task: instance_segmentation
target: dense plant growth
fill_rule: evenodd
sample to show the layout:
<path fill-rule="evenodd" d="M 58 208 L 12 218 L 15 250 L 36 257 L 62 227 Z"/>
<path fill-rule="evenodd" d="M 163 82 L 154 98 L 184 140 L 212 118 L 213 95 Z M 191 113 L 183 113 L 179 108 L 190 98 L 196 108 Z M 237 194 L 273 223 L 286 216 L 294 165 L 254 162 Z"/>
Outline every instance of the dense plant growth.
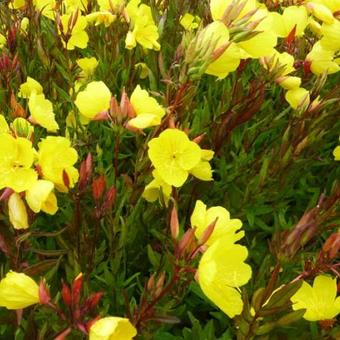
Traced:
<path fill-rule="evenodd" d="M 340 339 L 340 329 L 336 319 L 340 311 L 337 281 L 340 277 L 339 249 L 340 149 L 339 142 L 340 120 L 340 0 L 206 0 L 202 1 L 178 0 L 13 0 L 0 2 L 0 339 L 154 339 L 158 340 L 201 339 Z"/>

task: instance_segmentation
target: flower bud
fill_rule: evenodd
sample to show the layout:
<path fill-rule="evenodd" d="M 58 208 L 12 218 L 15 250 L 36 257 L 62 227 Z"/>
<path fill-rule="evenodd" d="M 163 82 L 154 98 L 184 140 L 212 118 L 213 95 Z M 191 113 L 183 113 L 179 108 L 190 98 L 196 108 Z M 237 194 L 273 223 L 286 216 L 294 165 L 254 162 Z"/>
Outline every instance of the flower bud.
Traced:
<path fill-rule="evenodd" d="M 104 192 L 106 186 L 106 182 L 105 177 L 106 176 L 102 175 L 93 180 L 92 187 L 92 195 L 95 201 L 96 201 L 100 200 Z"/>
<path fill-rule="evenodd" d="M 27 212 L 25 204 L 22 199 L 18 193 L 13 193 L 10 197 L 8 202 L 9 214 L 9 218 L 12 225 L 15 229 L 26 229 L 29 227 L 28 220 Z"/>

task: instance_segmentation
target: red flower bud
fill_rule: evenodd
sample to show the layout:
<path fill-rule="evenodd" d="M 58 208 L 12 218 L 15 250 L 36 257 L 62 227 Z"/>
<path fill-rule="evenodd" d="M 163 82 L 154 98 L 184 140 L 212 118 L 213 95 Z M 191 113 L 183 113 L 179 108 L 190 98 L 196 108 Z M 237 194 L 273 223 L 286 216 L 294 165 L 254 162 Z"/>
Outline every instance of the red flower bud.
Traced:
<path fill-rule="evenodd" d="M 111 209 L 116 198 L 116 188 L 113 186 L 111 186 L 106 193 L 102 209 L 104 213 Z"/>
<path fill-rule="evenodd" d="M 85 313 L 88 311 L 89 311 L 96 307 L 100 300 L 104 294 L 103 292 L 95 292 L 97 293 L 93 293 L 88 299 L 87 298 L 83 306 L 83 309 Z"/>
<path fill-rule="evenodd" d="M 41 304 L 47 304 L 49 303 L 51 299 L 49 291 L 46 285 L 45 279 L 40 281 L 39 290 L 39 299 Z"/>
<path fill-rule="evenodd" d="M 170 225 L 171 235 L 173 239 L 177 239 L 179 232 L 179 224 L 177 210 L 176 206 L 174 204 L 173 210 L 172 208 L 171 214 Z"/>
<path fill-rule="evenodd" d="M 61 294 L 64 302 L 67 307 L 71 306 L 72 302 L 72 298 L 70 289 L 63 281 L 62 286 L 63 286 L 62 289 Z"/>
<path fill-rule="evenodd" d="M 73 304 L 78 304 L 80 300 L 80 294 L 82 289 L 83 281 L 83 275 L 81 272 L 74 280 L 72 286 L 72 298 Z"/>
<path fill-rule="evenodd" d="M 98 201 L 102 196 L 106 186 L 106 182 L 104 174 L 93 180 L 92 187 L 92 195 L 94 199 L 94 200 Z"/>

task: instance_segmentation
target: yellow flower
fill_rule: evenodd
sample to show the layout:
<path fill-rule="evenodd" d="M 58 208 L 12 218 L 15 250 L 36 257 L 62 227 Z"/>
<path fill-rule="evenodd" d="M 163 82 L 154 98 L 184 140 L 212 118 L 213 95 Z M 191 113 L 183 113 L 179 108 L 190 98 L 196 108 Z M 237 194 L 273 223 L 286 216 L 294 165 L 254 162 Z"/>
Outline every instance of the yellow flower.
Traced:
<path fill-rule="evenodd" d="M 126 8 L 128 15 L 131 20 L 131 24 L 133 28 L 132 31 L 129 31 L 126 38 L 125 43 L 127 49 L 133 49 L 136 45 L 138 43 L 147 49 L 153 49 L 157 51 L 161 50 L 158 41 L 159 35 L 157 26 L 156 26 L 152 16 L 151 8 L 144 4 L 139 5 L 140 1 L 131 0 Z"/>
<path fill-rule="evenodd" d="M 161 179 L 169 185 L 172 185 L 178 187 L 182 186 L 188 177 L 189 171 L 195 167 L 200 162 L 202 153 L 200 147 L 195 143 L 189 140 L 188 136 L 184 132 L 177 129 L 167 129 L 160 134 L 158 138 L 153 138 L 148 144 L 149 149 L 148 154 L 151 161 Z"/>
<path fill-rule="evenodd" d="M 340 50 L 340 21 L 338 20 L 333 20 L 335 21 L 331 24 L 326 24 L 324 23 L 321 28 L 321 32 L 323 36 L 321 40 L 320 39 L 321 44 L 326 50 L 330 50 L 336 52 Z"/>
<path fill-rule="evenodd" d="M 155 99 L 150 96 L 146 90 L 142 90 L 138 84 L 131 96 L 130 101 L 133 108 L 137 116 L 129 121 L 128 124 L 133 127 L 140 129 L 144 129 L 152 126 L 159 125 L 163 116 L 165 115 L 165 110 Z"/>
<path fill-rule="evenodd" d="M 12 0 L 11 2 L 10 0 L 9 7 L 13 9 L 17 9 L 21 8 L 25 6 L 26 2 L 25 0 Z"/>
<path fill-rule="evenodd" d="M 190 170 L 190 174 L 199 179 L 205 181 L 212 181 L 213 179 L 211 166 L 209 162 L 213 157 L 214 153 L 212 150 L 208 150 L 202 149 L 201 160 L 195 167 Z"/>
<path fill-rule="evenodd" d="M 218 20 L 222 20 L 223 16 L 224 16 L 225 12 L 229 6 L 235 6 L 235 5 L 232 0 L 210 0 L 210 10 L 214 21 Z M 256 0 L 246 0 L 244 8 L 243 8 L 238 17 L 239 18 L 243 17 L 246 14 L 258 7 Z"/>
<path fill-rule="evenodd" d="M 298 37 L 303 35 L 305 29 L 308 24 L 308 16 L 306 8 L 303 6 L 289 6 L 284 10 L 282 15 L 276 12 L 272 12 L 271 15 L 273 20 L 273 24 L 272 28 L 279 38 L 280 37 L 285 38 L 292 32 L 295 27 L 296 30 L 294 35 Z"/>
<path fill-rule="evenodd" d="M 107 86 L 101 81 L 94 81 L 89 83 L 83 91 L 79 92 L 75 101 L 75 105 L 76 105 L 81 115 L 82 115 L 89 119 L 94 119 L 96 115 L 100 113 L 108 110 L 110 103 L 111 97 L 111 93 Z"/>
<path fill-rule="evenodd" d="M 91 326 L 89 336 L 89 340 L 132 340 L 135 335 L 137 334 L 137 330 L 135 328 L 128 319 L 124 318 L 116 317 L 105 317 L 98 320 Z"/>
<path fill-rule="evenodd" d="M 86 33 L 85 29 L 87 26 L 87 22 L 86 17 L 79 14 L 77 18 L 76 22 L 71 31 L 71 35 L 69 39 L 66 44 L 63 40 L 64 47 L 65 46 L 68 50 L 72 50 L 76 47 L 83 49 L 87 47 L 88 42 L 89 38 L 87 33 Z M 63 27 L 64 34 L 68 33 L 67 32 L 69 20 L 73 17 L 74 17 L 74 13 L 72 14 L 66 14 L 61 16 L 61 20 Z"/>
<path fill-rule="evenodd" d="M 165 205 L 167 205 L 171 195 L 172 187 L 161 179 L 156 170 L 155 169 L 152 173 L 152 174 L 154 178 L 148 185 L 147 184 L 142 195 L 143 198 L 149 202 L 154 202 L 160 198 L 162 194 L 162 198 L 163 197 Z"/>
<path fill-rule="evenodd" d="M 242 222 L 238 219 L 230 219 L 230 215 L 228 211 L 224 208 L 220 206 L 212 207 L 208 209 L 202 201 L 198 200 L 196 203 L 194 210 L 191 216 L 191 223 L 192 227 L 196 227 L 195 235 L 198 239 L 202 237 L 207 227 L 217 219 L 214 230 L 206 244 L 211 245 L 217 240 L 223 237 L 227 237 L 233 244 L 244 236 L 244 231 L 238 231 L 242 226 Z"/>
<path fill-rule="evenodd" d="M 340 297 L 336 298 L 337 292 L 337 288 L 336 279 L 332 279 L 331 277 L 324 275 L 319 275 L 314 279 L 313 288 L 308 283 L 304 281 L 301 287 L 291 298 L 293 310 L 306 309 L 306 311 L 303 318 L 309 321 L 327 320 L 335 318 L 340 312 Z"/>
<path fill-rule="evenodd" d="M 313 47 L 309 54 L 305 57 L 307 61 L 311 62 L 311 70 L 314 74 L 319 75 L 325 72 L 329 74 L 335 73 L 339 71 L 340 69 L 339 65 L 334 61 L 334 51 L 328 50 L 324 48 L 322 44 L 318 41 Z"/>
<path fill-rule="evenodd" d="M 6 276 L 0 282 L 0 306 L 6 307 L 6 308 L 11 310 L 20 309 L 36 304 L 40 302 L 39 295 L 39 286 L 35 281 L 25 274 L 11 271 L 6 274 Z"/>
<path fill-rule="evenodd" d="M 3 132 L 0 136 L 0 189 L 7 187 L 11 188 L 16 192 L 21 192 L 26 190 L 37 180 L 37 174 L 31 167 L 33 163 L 34 153 L 31 142 L 24 138 L 19 137 L 15 138 L 11 135 Z"/>
<path fill-rule="evenodd" d="M 249 265 L 244 262 L 248 255 L 247 247 L 231 243 L 229 237 L 222 237 L 214 242 L 204 253 L 200 261 L 198 269 L 198 280 L 203 293 L 226 314 L 231 318 L 242 313 L 243 306 L 243 302 L 238 288 L 246 284 L 251 277 L 251 269 Z"/>
<path fill-rule="evenodd" d="M 85 11 L 87 8 L 88 4 L 88 0 L 63 0 L 63 3 L 65 7 L 66 11 L 66 13 L 70 13 L 75 11 L 78 9 L 81 11 Z"/>
<path fill-rule="evenodd" d="M 30 111 L 33 122 L 45 128 L 50 132 L 56 132 L 59 128 L 58 124 L 55 119 L 55 115 L 54 115 L 52 103 L 42 94 L 37 95 L 34 91 L 29 98 L 28 106 Z"/>
<path fill-rule="evenodd" d="M 288 90 L 285 96 L 285 97 L 287 101 L 293 109 L 297 109 L 301 107 L 309 105 L 310 101 L 310 98 L 308 90 L 298 87 L 300 88 L 295 88 L 291 90 Z"/>
<path fill-rule="evenodd" d="M 220 79 L 224 78 L 231 72 L 236 70 L 240 63 L 240 59 L 247 56 L 236 44 L 231 43 L 222 54 L 216 59 L 210 63 L 205 71 L 206 74 L 214 75 Z M 217 21 L 208 25 L 204 29 L 200 34 L 201 38 L 200 45 L 203 49 L 212 44 L 215 46 L 214 50 L 221 48 L 227 44 L 229 40 L 229 32 L 226 26 L 221 22 Z"/>
<path fill-rule="evenodd" d="M 56 197 L 53 191 L 54 185 L 52 182 L 44 180 L 37 180 L 26 192 L 26 201 L 31 210 L 36 213 L 43 211 L 53 216 L 58 210 L 57 201 Z"/>
<path fill-rule="evenodd" d="M 34 93 L 38 95 L 43 94 L 43 89 L 40 83 L 38 82 L 34 79 L 30 77 L 27 77 L 27 79 L 25 83 L 21 84 L 21 87 L 20 85 L 18 96 L 24 98 L 28 98 Z"/>
<path fill-rule="evenodd" d="M 180 19 L 180 23 L 184 28 L 186 30 L 191 31 L 195 29 L 199 26 L 201 20 L 198 16 L 194 16 L 189 13 L 187 13 Z"/>
<path fill-rule="evenodd" d="M 334 18 L 332 12 L 329 8 L 322 4 L 311 2 L 309 2 L 306 6 L 307 8 L 315 17 L 324 22 L 327 24 L 332 24 L 334 20 Z"/>
<path fill-rule="evenodd" d="M 340 161 L 340 146 L 337 146 L 333 151 L 334 158 L 336 161 Z"/>
<path fill-rule="evenodd" d="M 6 37 L 0 33 L 0 49 L 1 49 L 5 46 L 6 42 Z"/>
<path fill-rule="evenodd" d="M 54 10 L 56 6 L 56 1 L 54 0 L 33 0 L 33 5 L 35 6 L 36 10 L 40 12 L 46 17 L 52 20 L 54 20 L 55 16 L 55 14 Z"/>
<path fill-rule="evenodd" d="M 29 24 L 29 19 L 26 17 L 22 18 L 22 19 L 20 23 L 20 29 L 25 33 L 27 33 L 27 31 Z"/>
<path fill-rule="evenodd" d="M 281 87 L 288 90 L 292 90 L 300 87 L 301 85 L 301 78 L 293 76 L 282 76 L 284 77 L 280 77 L 275 80 Z"/>
<path fill-rule="evenodd" d="M 66 175 L 69 188 L 73 188 L 78 179 L 79 175 L 77 169 L 72 166 L 77 162 L 78 156 L 77 151 L 71 147 L 70 141 L 67 138 L 63 137 L 48 136 L 39 143 L 38 160 L 38 165 L 40 166 L 43 178 L 54 183 L 57 189 L 62 192 L 67 192 L 68 189 L 64 181 Z"/>
<path fill-rule="evenodd" d="M 8 201 L 9 217 L 9 219 L 14 229 L 26 229 L 30 226 L 28 224 L 28 219 L 26 207 L 22 199 L 18 193 L 13 193 L 10 197 Z"/>
<path fill-rule="evenodd" d="M 116 15 L 113 15 L 111 12 L 107 11 L 101 11 L 99 12 L 93 12 L 87 15 L 86 18 L 87 22 L 96 26 L 102 24 L 106 25 L 104 26 L 106 27 L 110 26 L 115 20 L 116 19 Z"/>
<path fill-rule="evenodd" d="M 272 55 L 268 56 L 264 58 L 262 63 L 265 68 L 266 69 L 270 72 L 274 71 L 275 73 L 276 74 L 280 74 L 278 75 L 283 76 L 287 75 L 292 72 L 295 71 L 294 64 L 294 57 L 286 52 L 281 53 L 275 50 L 274 50 Z"/>
<path fill-rule="evenodd" d="M 120 6 L 124 5 L 125 1 L 126 0 L 97 0 L 97 2 L 100 7 L 100 9 L 101 11 L 112 10 L 118 9 Z"/>
<path fill-rule="evenodd" d="M 98 62 L 96 58 L 93 57 L 89 58 L 81 58 L 76 60 L 77 65 L 82 69 L 81 77 L 86 79 L 90 77 L 94 74 L 96 67 L 97 69 L 98 63 Z"/>
<path fill-rule="evenodd" d="M 1 113 L 0 116 L 0 134 L 9 132 L 9 127 L 7 122 L 5 118 Z"/>
<path fill-rule="evenodd" d="M 325 6 L 331 10 L 332 13 L 336 12 L 340 10 L 340 0 L 314 0 L 310 1 L 307 2 L 309 2 L 321 4 Z"/>
<path fill-rule="evenodd" d="M 251 21 L 259 21 L 259 23 L 256 27 L 254 31 L 258 32 L 254 37 L 238 42 L 237 45 L 241 48 L 252 58 L 257 58 L 269 55 L 272 53 L 277 43 L 277 35 L 275 32 L 275 26 L 276 24 L 269 12 L 265 9 L 259 8 L 255 14 L 251 17 Z"/>

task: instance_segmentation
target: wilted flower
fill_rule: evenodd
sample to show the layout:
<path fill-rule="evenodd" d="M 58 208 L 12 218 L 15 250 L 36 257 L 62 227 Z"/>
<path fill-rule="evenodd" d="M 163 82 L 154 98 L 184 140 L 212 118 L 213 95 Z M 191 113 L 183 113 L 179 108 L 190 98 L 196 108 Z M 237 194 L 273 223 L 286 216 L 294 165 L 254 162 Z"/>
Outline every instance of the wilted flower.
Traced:
<path fill-rule="evenodd" d="M 198 27 L 201 20 L 198 16 L 194 16 L 189 13 L 187 13 L 180 19 L 180 23 L 186 30 L 190 31 L 195 29 Z"/>
<path fill-rule="evenodd" d="M 93 12 L 87 15 L 86 18 L 87 22 L 96 26 L 102 24 L 106 27 L 110 26 L 115 20 L 117 16 L 108 11 L 101 11 L 99 12 Z"/>
<path fill-rule="evenodd" d="M 340 297 L 336 297 L 337 293 L 337 288 L 336 279 L 332 279 L 331 277 L 324 275 L 319 275 L 314 279 L 313 288 L 308 283 L 304 281 L 301 287 L 291 298 L 293 310 L 306 309 L 306 311 L 303 318 L 309 321 L 328 320 L 336 317 L 340 312 Z"/>
<path fill-rule="evenodd" d="M 133 127 L 140 129 L 142 129 L 160 124 L 162 118 L 165 114 L 165 110 L 155 99 L 150 96 L 146 90 L 142 90 L 138 84 L 131 96 L 130 101 L 136 115 L 136 117 L 129 120 L 128 124 Z"/>
<path fill-rule="evenodd" d="M 315 43 L 311 51 L 306 55 L 306 61 L 310 62 L 310 69 L 315 75 L 320 75 L 326 72 L 330 74 L 338 72 L 340 69 L 339 65 L 334 61 L 334 57 L 335 51 L 325 49 L 319 40 L 317 43 Z"/>
<path fill-rule="evenodd" d="M 36 304 L 40 302 L 39 295 L 39 286 L 35 281 L 25 274 L 11 271 L 6 274 L 6 276 L 0 282 L 0 306 L 6 307 L 8 309 L 20 309 Z"/>
<path fill-rule="evenodd" d="M 58 211 L 57 201 L 56 197 L 53 191 L 55 185 L 51 182 L 46 180 L 37 180 L 26 192 L 26 201 L 29 206 L 33 212 L 37 213 L 43 211 L 49 214 L 53 215 Z"/>
<path fill-rule="evenodd" d="M 213 157 L 214 153 L 214 151 L 210 150 L 201 149 L 201 159 L 199 163 L 193 168 L 189 171 L 191 175 L 192 175 L 197 178 L 204 181 L 212 181 L 213 179 L 212 174 L 212 170 L 211 166 L 209 162 Z"/>
<path fill-rule="evenodd" d="M 9 219 L 14 229 L 26 229 L 29 227 L 28 220 L 27 211 L 24 202 L 18 193 L 12 193 L 8 201 L 9 217 Z"/>
<path fill-rule="evenodd" d="M 26 82 L 20 85 L 18 96 L 24 98 L 28 98 L 34 93 L 37 95 L 43 94 L 43 89 L 40 83 L 34 79 L 28 76 Z"/>
<path fill-rule="evenodd" d="M 76 62 L 83 72 L 83 76 L 86 78 L 87 78 L 93 75 L 94 72 L 98 65 L 98 62 L 96 58 L 92 57 L 90 58 L 81 58 L 76 60 Z"/>
<path fill-rule="evenodd" d="M 194 210 L 191 216 L 191 225 L 196 228 L 195 232 L 196 238 L 201 238 L 205 231 L 208 226 L 216 220 L 216 223 L 213 232 L 208 240 L 206 244 L 210 245 L 222 237 L 229 237 L 230 242 L 234 243 L 240 239 L 244 236 L 244 231 L 238 231 L 242 226 L 242 222 L 238 219 L 230 219 L 230 215 L 228 211 L 223 207 L 219 206 L 212 207 L 207 209 L 206 205 L 201 201 L 197 200 Z"/>
<path fill-rule="evenodd" d="M 37 124 L 45 128 L 50 132 L 56 132 L 59 128 L 58 124 L 55 119 L 55 115 L 53 111 L 53 107 L 51 102 L 42 94 L 37 94 L 34 92 L 30 95 L 28 104 L 31 115 L 32 122 Z"/>
<path fill-rule="evenodd" d="M 231 318 L 242 313 L 243 306 L 243 302 L 238 288 L 246 284 L 251 277 L 251 267 L 244 262 L 248 255 L 247 247 L 232 243 L 228 236 L 222 237 L 215 241 L 204 253 L 200 261 L 198 269 L 198 280 L 201 288 L 204 294 L 225 313 Z"/>
<path fill-rule="evenodd" d="M 309 105 L 310 100 L 309 91 L 303 88 L 299 87 L 291 90 L 288 90 L 285 96 L 285 97 L 287 101 L 293 109 L 297 109 L 301 107 Z"/>
<path fill-rule="evenodd" d="M 89 340 L 131 340 L 137 334 L 137 330 L 135 328 L 128 319 L 124 318 L 116 317 L 105 317 L 98 320 L 91 326 L 89 334 Z"/>
<path fill-rule="evenodd" d="M 67 138 L 59 136 L 57 137 L 53 136 L 49 136 L 38 143 L 39 149 L 37 157 L 38 159 L 38 164 L 41 170 L 43 178 L 54 183 L 58 191 L 67 192 L 69 188 L 72 188 L 77 181 L 79 176 L 77 169 L 73 165 L 77 162 L 78 156 L 77 151 L 71 147 L 71 143 Z"/>
<path fill-rule="evenodd" d="M 165 204 L 167 205 L 171 195 L 172 187 L 164 181 L 161 178 L 158 174 L 156 170 L 155 169 L 152 173 L 154 178 L 149 184 L 147 184 L 142 195 L 142 197 L 146 199 L 149 202 L 153 202 L 159 199 L 160 199 L 161 195 L 162 195 Z"/>

